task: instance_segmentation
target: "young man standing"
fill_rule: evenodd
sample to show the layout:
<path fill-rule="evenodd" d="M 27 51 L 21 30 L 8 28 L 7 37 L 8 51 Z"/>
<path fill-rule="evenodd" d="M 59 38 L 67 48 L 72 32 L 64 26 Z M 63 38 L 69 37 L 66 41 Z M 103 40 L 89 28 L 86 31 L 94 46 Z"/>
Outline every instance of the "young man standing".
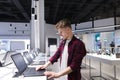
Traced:
<path fill-rule="evenodd" d="M 47 77 L 48 75 L 48 78 L 60 78 L 60 80 L 81 80 L 81 75 L 80 68 L 82 61 L 83 57 L 86 55 L 86 51 L 84 43 L 80 40 L 78 39 L 73 35 L 70 21 L 67 19 L 62 19 L 64 20 L 60 20 L 55 26 L 57 30 L 59 35 L 60 35 L 61 38 L 62 36 L 62 40 L 59 47 L 56 52 L 50 59 L 47 63 L 36 68 L 36 70 L 47 68 L 49 65 L 55 63 L 53 62 L 57 62 L 57 61 L 60 57 L 60 67 L 61 71 L 56 73 L 57 72 L 48 71 L 44 73 Z"/>

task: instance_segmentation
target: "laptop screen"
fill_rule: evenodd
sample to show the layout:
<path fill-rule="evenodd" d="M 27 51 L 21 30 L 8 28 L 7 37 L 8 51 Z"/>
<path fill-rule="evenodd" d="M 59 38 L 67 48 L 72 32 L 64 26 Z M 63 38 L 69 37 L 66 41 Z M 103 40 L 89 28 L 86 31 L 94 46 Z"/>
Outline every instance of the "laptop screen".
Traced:
<path fill-rule="evenodd" d="M 2 66 L 6 66 L 12 63 L 13 62 L 11 58 L 11 55 L 15 53 L 15 51 L 7 51 L 3 57 L 3 59 L 1 61 Z"/>
<path fill-rule="evenodd" d="M 29 65 L 30 64 L 31 64 L 33 60 L 28 52 L 23 52 L 23 56 L 27 59 Z"/>
<path fill-rule="evenodd" d="M 16 53 L 14 52 L 16 51 L 8 51 L 5 56 L 4 58 L 5 64 L 4 62 L 4 66 L 6 66 L 12 63 L 13 62 L 11 58 L 11 55 Z"/>
<path fill-rule="evenodd" d="M 11 55 L 11 57 L 18 70 L 20 74 L 24 72 L 27 67 L 27 64 L 26 64 L 24 59 L 22 55 L 20 54 L 22 53 L 16 53 L 18 54 Z"/>

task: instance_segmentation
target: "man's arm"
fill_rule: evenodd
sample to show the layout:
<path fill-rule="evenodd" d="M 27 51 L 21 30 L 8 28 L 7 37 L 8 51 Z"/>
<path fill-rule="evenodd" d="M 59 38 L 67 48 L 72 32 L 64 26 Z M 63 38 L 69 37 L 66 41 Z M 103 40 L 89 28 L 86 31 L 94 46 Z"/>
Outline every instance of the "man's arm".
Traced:
<path fill-rule="evenodd" d="M 69 67 L 67 67 L 67 68 L 57 73 L 61 76 L 68 74 L 72 72 L 72 69 Z"/>
<path fill-rule="evenodd" d="M 48 75 L 48 79 L 55 78 L 57 78 L 61 76 L 66 75 L 72 72 L 72 69 L 69 67 L 67 67 L 67 68 L 57 73 L 49 71 L 48 71 L 44 73 L 47 77 Z"/>

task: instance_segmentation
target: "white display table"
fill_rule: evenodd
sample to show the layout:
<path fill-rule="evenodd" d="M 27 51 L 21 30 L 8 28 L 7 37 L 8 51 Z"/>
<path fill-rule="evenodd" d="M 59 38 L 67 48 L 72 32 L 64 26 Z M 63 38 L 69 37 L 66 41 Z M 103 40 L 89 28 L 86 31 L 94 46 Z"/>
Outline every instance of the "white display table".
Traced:
<path fill-rule="evenodd" d="M 100 62 L 100 76 L 97 77 L 102 77 L 103 79 L 101 69 L 101 63 L 105 63 L 111 65 L 115 66 L 114 67 L 114 79 L 117 80 L 116 77 L 116 65 L 120 65 L 120 58 L 116 58 L 115 55 L 110 56 L 106 55 L 102 55 L 92 54 L 87 54 L 85 58 L 89 59 L 89 67 L 91 67 L 91 60 L 95 60 Z M 91 68 L 89 68 L 89 73 L 91 78 L 92 77 L 91 74 Z"/>
<path fill-rule="evenodd" d="M 22 76 L 18 77 L 14 77 L 13 79 L 13 75 L 14 75 L 16 70 L 14 65 L 12 64 L 6 67 L 0 67 L 0 80 L 47 80 L 47 77 L 45 76 L 41 76 L 27 77 Z"/>

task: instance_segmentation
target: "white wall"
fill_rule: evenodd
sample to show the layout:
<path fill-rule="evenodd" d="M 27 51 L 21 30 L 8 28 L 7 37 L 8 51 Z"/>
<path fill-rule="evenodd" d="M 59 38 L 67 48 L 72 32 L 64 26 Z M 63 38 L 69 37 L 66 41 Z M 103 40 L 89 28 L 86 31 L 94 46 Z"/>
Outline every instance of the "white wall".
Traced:
<path fill-rule="evenodd" d="M 7 43 L 5 48 L 7 49 L 5 50 L 10 50 L 11 49 L 10 44 L 11 46 L 11 41 L 14 41 L 21 42 L 21 41 L 25 43 L 23 44 L 19 43 L 19 44 L 24 46 L 19 46 L 22 48 L 20 49 L 25 49 L 26 50 L 28 45 L 30 44 L 29 40 L 30 42 L 30 26 L 31 28 L 30 23 L 24 23 L 18 22 L 20 23 L 16 22 L 0 22 L 0 42 L 5 41 L 9 42 Z M 20 48 L 18 46 L 12 45 L 16 48 Z M 0 45 L 1 47 L 1 43 Z"/>
<path fill-rule="evenodd" d="M 89 22 L 85 22 L 78 24 L 77 23 L 76 29 L 80 30 L 84 29 L 88 29 L 92 28 L 92 21 L 87 21 Z"/>
<path fill-rule="evenodd" d="M 46 44 L 46 53 L 50 52 L 49 51 L 48 44 L 48 38 L 57 38 L 57 47 L 59 44 L 59 37 L 57 33 L 57 31 L 55 27 L 55 25 L 49 24 L 45 24 L 46 30 L 45 35 L 46 33 L 46 40 L 45 38 L 46 42 L 45 40 Z"/>
<path fill-rule="evenodd" d="M 6 37 L 13 36 L 30 36 L 30 23 L 22 23 L 8 22 L 0 22 L 0 36 L 8 36 Z"/>
<path fill-rule="evenodd" d="M 99 20 L 95 20 L 94 25 L 94 27 L 108 27 L 115 24 L 114 21 L 114 17 L 110 17 L 112 18 L 101 19 Z M 116 17 L 116 24 L 120 24 L 120 17 Z"/>
<path fill-rule="evenodd" d="M 30 26 L 31 28 L 30 23 L 22 23 L 7 22 L 0 22 L 0 39 L 30 39 Z M 45 35 L 46 35 L 45 39 L 46 37 L 45 41 L 46 40 L 44 44 L 46 48 L 47 51 L 48 49 L 47 47 L 48 43 L 48 38 L 57 38 L 57 44 L 58 42 L 57 47 L 59 44 L 59 36 L 55 33 L 57 33 L 57 31 L 54 25 L 50 24 L 45 24 L 45 30 L 46 28 L 45 32 L 46 30 Z M 25 25 L 27 24 L 27 28 Z M 12 24 L 12 26 L 9 25 Z M 24 32 L 25 33 L 22 32 L 23 30 Z M 15 28 L 16 26 L 16 29 Z M 16 34 L 15 32 L 16 31 Z"/>

